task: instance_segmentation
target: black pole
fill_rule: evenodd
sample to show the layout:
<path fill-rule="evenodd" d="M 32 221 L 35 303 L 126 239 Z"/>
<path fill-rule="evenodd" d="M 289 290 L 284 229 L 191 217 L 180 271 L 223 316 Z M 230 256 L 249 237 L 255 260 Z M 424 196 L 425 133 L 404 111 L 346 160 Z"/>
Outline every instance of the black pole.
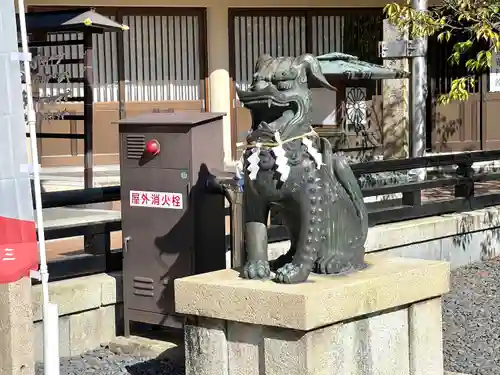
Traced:
<path fill-rule="evenodd" d="M 92 33 L 86 30 L 84 33 L 84 110 L 84 188 L 92 188 L 94 176 L 93 175 L 93 71 L 92 67 L 93 63 L 92 38 Z"/>
<path fill-rule="evenodd" d="M 479 77 L 479 92 L 480 96 L 479 105 L 479 132 L 480 150 L 483 151 L 485 150 L 484 129 L 485 125 L 484 122 L 486 117 L 484 113 L 485 109 L 484 103 L 485 97 L 485 93 L 487 89 L 487 82 L 485 78 L 485 74 L 481 74 Z"/>

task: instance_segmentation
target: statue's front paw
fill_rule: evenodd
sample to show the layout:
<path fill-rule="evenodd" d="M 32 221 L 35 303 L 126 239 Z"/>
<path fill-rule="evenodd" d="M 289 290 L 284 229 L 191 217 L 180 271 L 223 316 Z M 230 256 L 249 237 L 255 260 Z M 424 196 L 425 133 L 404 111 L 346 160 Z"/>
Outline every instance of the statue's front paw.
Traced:
<path fill-rule="evenodd" d="M 331 256 L 326 256 L 321 258 L 317 260 L 315 267 L 316 272 L 320 274 L 331 274 L 338 273 L 339 271 L 340 263 L 335 257 L 330 255 Z"/>
<path fill-rule="evenodd" d="M 276 271 L 275 281 L 279 283 L 284 283 L 289 284 L 305 282 L 309 274 L 309 272 L 304 269 L 304 267 L 299 266 L 292 263 L 289 263 Z"/>
<path fill-rule="evenodd" d="M 293 254 L 295 253 L 289 252 L 288 253 L 281 255 L 277 258 L 273 260 L 270 261 L 270 267 L 273 272 L 275 272 L 293 260 Z"/>
<path fill-rule="evenodd" d="M 270 270 L 269 261 L 258 260 L 256 261 L 248 261 L 245 265 L 243 271 L 243 276 L 248 279 L 262 279 L 270 277 Z"/>

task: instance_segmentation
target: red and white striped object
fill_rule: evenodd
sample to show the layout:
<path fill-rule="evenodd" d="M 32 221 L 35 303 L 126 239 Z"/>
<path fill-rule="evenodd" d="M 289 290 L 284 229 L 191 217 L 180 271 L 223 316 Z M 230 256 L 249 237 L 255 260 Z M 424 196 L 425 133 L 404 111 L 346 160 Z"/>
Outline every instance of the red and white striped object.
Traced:
<path fill-rule="evenodd" d="M 29 275 L 30 270 L 36 270 L 38 265 L 38 250 L 31 192 L 31 182 L 28 170 L 28 156 L 26 144 L 26 127 L 23 104 L 20 65 L 16 34 L 16 19 L 13 12 L 13 4 L 9 1 L 0 6 L 0 35 L 4 36 L 0 44 L 0 197 L 0 283 L 11 283 Z"/>
<path fill-rule="evenodd" d="M 24 277 L 29 276 L 31 270 L 37 270 L 39 259 L 35 225 L 34 221 L 29 221 L 4 217 L 0 217 L 0 284 L 14 282 Z"/>

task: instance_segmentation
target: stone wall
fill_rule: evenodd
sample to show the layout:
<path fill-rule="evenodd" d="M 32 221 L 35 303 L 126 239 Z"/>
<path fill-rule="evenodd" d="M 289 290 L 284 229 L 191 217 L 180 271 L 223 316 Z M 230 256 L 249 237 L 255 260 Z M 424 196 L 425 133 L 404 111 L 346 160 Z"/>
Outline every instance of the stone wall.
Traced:
<path fill-rule="evenodd" d="M 49 284 L 50 301 L 57 304 L 59 309 L 59 333 L 60 357 L 77 355 L 107 343 L 123 331 L 122 280 L 121 272 L 111 274 L 100 274 L 53 282 Z M 35 336 L 34 348 L 36 361 L 41 361 L 43 357 L 43 337 L 41 285 L 34 285 L 32 289 L 33 313 Z"/>

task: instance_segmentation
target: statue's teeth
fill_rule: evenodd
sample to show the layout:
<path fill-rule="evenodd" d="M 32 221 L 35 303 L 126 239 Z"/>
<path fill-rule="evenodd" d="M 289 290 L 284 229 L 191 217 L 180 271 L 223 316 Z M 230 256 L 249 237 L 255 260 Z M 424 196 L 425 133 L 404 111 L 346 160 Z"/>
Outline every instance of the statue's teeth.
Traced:
<path fill-rule="evenodd" d="M 272 101 L 269 97 L 268 102 L 268 107 L 271 108 L 272 102 Z"/>

